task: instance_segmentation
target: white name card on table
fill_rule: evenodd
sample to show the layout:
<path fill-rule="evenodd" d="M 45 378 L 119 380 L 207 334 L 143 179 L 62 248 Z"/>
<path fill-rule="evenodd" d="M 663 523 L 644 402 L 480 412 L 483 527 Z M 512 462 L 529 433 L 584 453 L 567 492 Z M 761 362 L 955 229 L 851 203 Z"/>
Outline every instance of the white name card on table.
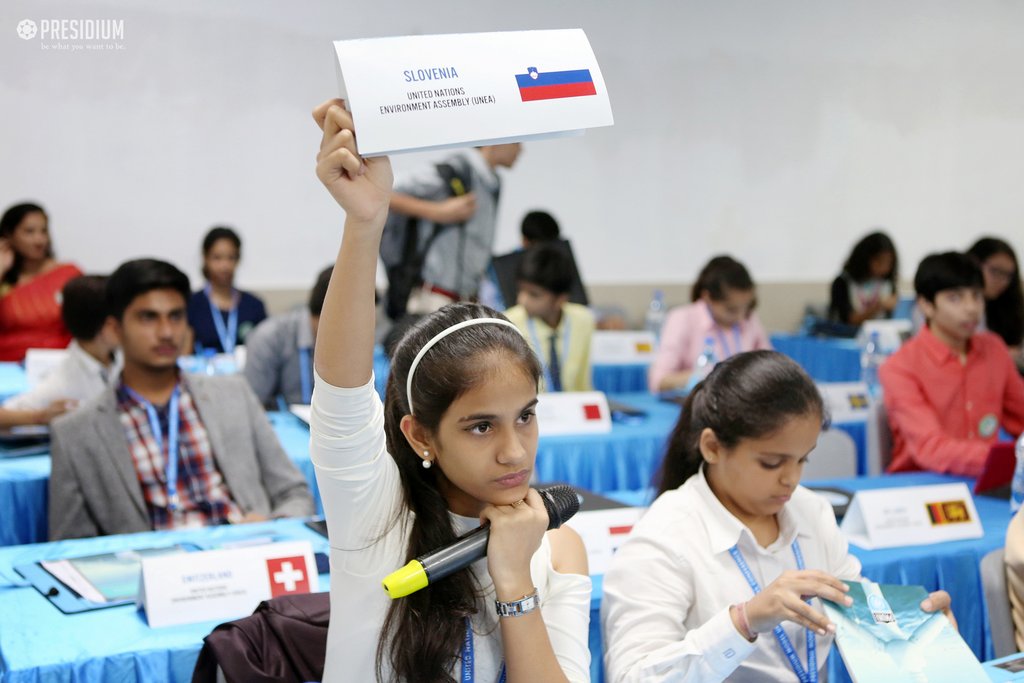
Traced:
<path fill-rule="evenodd" d="M 817 383 L 818 388 L 827 407 L 833 423 L 863 421 L 867 419 L 871 411 L 871 399 L 866 383 L 862 382 L 838 382 L 834 383 Z"/>
<path fill-rule="evenodd" d="M 539 395 L 536 414 L 540 436 L 547 436 L 609 433 L 612 428 L 610 412 L 605 394 L 601 392 L 547 392 Z"/>
<path fill-rule="evenodd" d="M 940 542 L 979 538 L 984 534 L 972 496 L 965 483 L 889 488 L 857 491 L 840 526 L 850 543 L 866 549 L 875 549 L 930 544 Z"/>
<path fill-rule="evenodd" d="M 649 331 L 630 331 L 596 330 L 593 334 L 591 342 L 591 363 L 596 364 L 635 364 L 652 363 L 655 356 L 656 342 L 654 334 Z"/>
<path fill-rule="evenodd" d="M 334 41 L 340 89 L 356 124 L 358 153 L 367 157 L 408 151 L 473 146 L 580 134 L 587 128 L 613 125 L 613 118 L 603 77 L 586 35 L 581 29 L 415 36 Z"/>
<path fill-rule="evenodd" d="M 319 588 L 317 568 L 311 543 L 306 540 L 223 550 L 183 553 L 143 558 L 139 596 L 139 604 L 145 608 L 148 623 L 152 627 L 170 626 L 218 619 L 225 620 L 249 616 L 261 601 L 281 596 L 317 592 Z"/>
<path fill-rule="evenodd" d="M 575 530 L 581 536 L 587 551 L 589 570 L 591 575 L 600 575 L 606 573 L 614 553 L 626 539 L 645 509 L 640 507 L 618 507 L 605 509 L 578 512 L 565 524 Z"/>
<path fill-rule="evenodd" d="M 25 363 L 25 373 L 27 386 L 31 390 L 38 386 L 68 355 L 67 349 L 31 348 L 26 350 Z"/>

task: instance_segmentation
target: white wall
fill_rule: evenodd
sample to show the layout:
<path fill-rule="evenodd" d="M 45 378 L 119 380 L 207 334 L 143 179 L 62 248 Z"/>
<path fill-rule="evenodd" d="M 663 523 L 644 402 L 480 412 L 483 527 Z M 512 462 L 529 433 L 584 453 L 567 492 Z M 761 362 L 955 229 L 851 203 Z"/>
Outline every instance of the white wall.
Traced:
<path fill-rule="evenodd" d="M 965 245 L 983 230 L 1021 241 L 1024 165 L 1024 3 L 1006 0 L 828 2 L 708 0 L 697 2 L 389 2 L 269 2 L 198 0 L 0 3 L 0 205 L 35 197 L 48 207 L 59 253 L 93 271 L 109 270 L 126 257 L 160 255 L 198 275 L 198 241 L 207 227 L 221 221 L 239 227 L 246 240 L 241 283 L 251 288 L 306 287 L 335 251 L 343 218 L 312 173 L 319 133 L 308 115 L 312 106 L 336 92 L 330 39 L 384 35 L 581 26 L 588 32 L 611 94 L 616 125 L 576 139 L 530 144 L 504 187 L 497 251 L 515 244 L 520 216 L 529 208 L 548 207 L 572 237 L 587 280 L 603 283 L 688 282 L 709 254 L 728 250 L 743 259 L 761 281 L 809 281 L 830 279 L 857 236 L 875 224 L 889 227 L 901 250 L 907 276 L 924 252 Z M 40 38 L 24 42 L 14 32 L 20 18 L 123 18 L 123 51 L 43 51 Z M 414 159 L 400 158 L 395 167 L 406 168 Z"/>

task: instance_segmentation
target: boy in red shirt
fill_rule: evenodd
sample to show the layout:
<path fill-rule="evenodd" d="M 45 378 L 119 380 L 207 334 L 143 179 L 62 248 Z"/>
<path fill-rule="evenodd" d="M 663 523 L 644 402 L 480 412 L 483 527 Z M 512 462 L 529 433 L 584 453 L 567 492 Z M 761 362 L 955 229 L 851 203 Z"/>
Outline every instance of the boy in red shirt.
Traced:
<path fill-rule="evenodd" d="M 964 254 L 949 252 L 927 256 L 920 264 L 914 281 L 918 304 L 927 319 L 927 325 L 881 366 L 880 375 L 889 422 L 893 433 L 893 456 L 889 472 L 923 470 L 974 477 L 980 474 L 991 445 L 997 441 L 1000 426 L 1016 437 L 1024 427 L 1024 384 L 1002 339 L 988 331 L 976 331 L 984 311 L 983 278 L 978 266 Z"/>

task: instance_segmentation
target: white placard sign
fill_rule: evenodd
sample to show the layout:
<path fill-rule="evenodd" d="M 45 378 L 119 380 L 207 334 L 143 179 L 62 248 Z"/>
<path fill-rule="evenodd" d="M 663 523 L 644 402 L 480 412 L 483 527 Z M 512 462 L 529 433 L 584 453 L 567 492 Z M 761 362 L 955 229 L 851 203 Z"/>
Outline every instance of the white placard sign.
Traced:
<path fill-rule="evenodd" d="M 964 483 L 877 489 L 856 492 L 840 527 L 851 544 L 867 549 L 875 549 L 930 544 L 939 542 L 977 538 L 984 535 L 970 491 Z"/>
<path fill-rule="evenodd" d="M 606 397 L 603 392 L 547 392 L 539 395 L 536 414 L 540 436 L 550 436 L 574 434 L 606 433 L 611 431 L 612 425 Z"/>
<path fill-rule="evenodd" d="M 654 333 L 647 331 L 596 330 L 593 334 L 591 342 L 591 363 L 596 364 L 650 364 L 654 359 L 656 347 Z"/>
<path fill-rule="evenodd" d="M 147 621 L 152 628 L 220 619 L 234 619 L 250 615 L 261 601 L 280 596 L 317 592 L 319 588 L 318 575 L 312 546 L 309 541 L 295 541 L 227 550 L 181 553 L 143 558 L 138 602 L 146 611 Z"/>
<path fill-rule="evenodd" d="M 31 348 L 26 351 L 25 362 L 25 371 L 27 387 L 31 390 L 38 386 L 68 355 L 68 351 L 64 349 Z"/>
<path fill-rule="evenodd" d="M 586 547 L 590 575 L 600 575 L 606 573 L 614 553 L 625 540 L 645 509 L 638 507 L 618 507 L 579 512 L 565 523 L 579 533 Z"/>
<path fill-rule="evenodd" d="M 340 89 L 356 125 L 359 154 L 373 156 L 409 151 L 494 144 L 582 133 L 583 129 L 614 124 L 604 80 L 586 35 L 581 29 L 415 36 L 334 41 Z"/>
<path fill-rule="evenodd" d="M 817 383 L 818 388 L 827 407 L 833 423 L 866 421 L 871 412 L 871 400 L 867 385 L 863 382 L 838 382 L 834 383 Z"/>

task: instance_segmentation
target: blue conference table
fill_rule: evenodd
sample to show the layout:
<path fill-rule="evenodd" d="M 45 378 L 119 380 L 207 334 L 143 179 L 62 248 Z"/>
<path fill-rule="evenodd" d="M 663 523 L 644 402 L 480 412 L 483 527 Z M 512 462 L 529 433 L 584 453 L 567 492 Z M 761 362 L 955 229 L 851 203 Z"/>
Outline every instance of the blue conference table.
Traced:
<path fill-rule="evenodd" d="M 148 626 L 142 614 L 132 604 L 72 615 L 64 615 L 13 570 L 14 566 L 38 561 L 103 553 L 135 548 L 169 546 L 179 543 L 191 543 L 203 549 L 214 549 L 222 544 L 250 539 L 310 540 L 315 552 L 329 552 L 326 539 L 306 527 L 301 520 L 280 520 L 258 524 L 214 527 L 189 531 L 153 532 L 0 548 L 0 680 L 4 683 L 46 683 L 130 681 L 162 681 L 188 683 L 203 639 L 221 620 L 153 629 Z M 328 590 L 330 577 L 322 574 L 319 580 L 320 590 Z"/>
<path fill-rule="evenodd" d="M 986 554 L 1004 545 L 1008 525 L 1011 518 L 1008 501 L 979 496 L 974 499 L 984 532 L 983 538 L 929 545 L 867 550 L 851 545 L 850 550 L 861 561 L 863 576 L 879 583 L 914 585 L 923 585 L 928 591 L 945 590 L 952 596 L 952 607 L 962 637 L 981 662 L 992 659 L 994 653 L 987 611 L 982 588 L 979 563 Z M 813 486 L 832 486 L 850 491 L 964 482 L 971 486 L 972 480 L 930 473 L 904 473 L 876 477 L 815 481 Z M 602 593 L 601 577 L 595 577 L 590 638 L 592 652 L 601 651 L 601 636 L 597 616 Z M 851 680 L 842 663 L 837 650 L 833 648 L 829 663 L 829 679 L 831 683 L 847 683 Z M 629 505 L 646 505 L 652 492 L 629 491 L 606 494 Z M 596 660 L 592 665 L 593 681 L 603 680 L 602 668 Z"/>
<path fill-rule="evenodd" d="M 186 542 L 205 548 L 240 539 L 271 536 L 277 540 L 310 539 L 316 551 L 326 551 L 326 541 L 295 519 L 249 525 L 227 526 L 176 532 L 156 532 L 0 548 L 0 680 L 4 683 L 27 683 L 125 681 L 188 681 L 203 639 L 217 621 L 150 630 L 140 613 L 129 605 L 70 616 L 63 615 L 11 570 L 14 565 L 35 561 Z M 866 552 L 853 546 L 852 551 L 862 562 L 865 576 L 877 581 L 925 585 L 930 590 L 944 589 L 950 591 L 962 636 L 981 659 L 991 658 L 991 645 L 980 585 L 978 562 L 984 554 L 1002 545 L 1009 518 L 1006 502 L 979 498 L 976 502 L 985 533 L 983 539 Z M 916 473 L 878 478 L 832 481 L 827 484 L 854 490 L 883 487 L 943 483 L 959 480 L 938 475 Z M 603 577 L 594 577 L 590 633 L 593 681 L 603 681 L 599 616 Z M 830 658 L 830 681 L 849 681 L 838 657 Z M 644 504 L 650 492 L 625 492 L 614 496 L 630 504 Z M 321 590 L 328 586 L 327 577 L 320 576 Z"/>
<path fill-rule="evenodd" d="M 667 439 L 678 417 L 680 408 L 677 404 L 663 401 L 645 392 L 612 395 L 610 398 L 644 411 L 647 416 L 637 419 L 614 420 L 611 433 L 601 434 L 540 437 L 535 469 L 537 481 L 562 481 L 597 493 L 649 489 L 660 465 Z M 49 455 L 14 458 L 0 458 L 0 546 L 39 542 L 47 539 L 47 488 L 50 471 Z M 306 424 L 288 412 L 271 412 L 268 416 L 282 445 L 292 461 L 301 471 L 314 494 L 318 512 L 321 510 L 314 470 L 309 455 L 309 433 Z M 863 421 L 835 424 L 852 436 L 862 460 L 866 455 L 866 430 Z"/>
<path fill-rule="evenodd" d="M 850 382 L 859 381 L 861 376 L 860 361 L 860 347 L 854 339 L 816 337 L 797 334 L 772 334 L 769 338 L 774 349 L 790 357 L 803 367 L 808 374 L 817 382 Z"/>

